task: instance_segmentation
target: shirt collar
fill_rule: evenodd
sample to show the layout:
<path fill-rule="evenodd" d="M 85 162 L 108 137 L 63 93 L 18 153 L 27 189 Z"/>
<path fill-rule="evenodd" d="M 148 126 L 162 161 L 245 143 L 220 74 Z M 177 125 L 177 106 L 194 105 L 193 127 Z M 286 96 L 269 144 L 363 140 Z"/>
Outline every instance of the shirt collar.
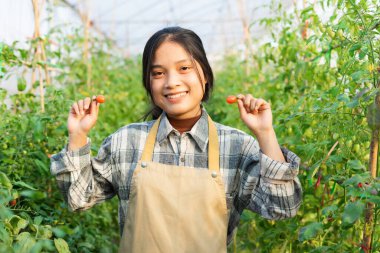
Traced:
<path fill-rule="evenodd" d="M 205 109 L 203 107 L 202 110 L 202 114 L 200 118 L 188 133 L 195 141 L 198 146 L 203 152 L 206 150 L 209 136 L 208 133 L 208 115 Z M 163 141 L 165 141 L 173 131 L 176 131 L 170 123 L 165 112 L 163 112 L 158 130 L 157 136 L 157 140 L 161 146 Z"/>

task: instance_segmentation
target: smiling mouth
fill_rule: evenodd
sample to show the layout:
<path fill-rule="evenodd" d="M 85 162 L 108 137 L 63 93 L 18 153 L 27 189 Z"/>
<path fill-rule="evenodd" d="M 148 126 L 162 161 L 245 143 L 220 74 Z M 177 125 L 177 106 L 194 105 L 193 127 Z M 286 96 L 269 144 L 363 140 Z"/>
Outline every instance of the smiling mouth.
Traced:
<path fill-rule="evenodd" d="M 186 91 L 184 92 L 183 92 L 175 94 L 170 94 L 164 96 L 167 97 L 169 99 L 173 99 L 185 96 L 188 92 Z"/>

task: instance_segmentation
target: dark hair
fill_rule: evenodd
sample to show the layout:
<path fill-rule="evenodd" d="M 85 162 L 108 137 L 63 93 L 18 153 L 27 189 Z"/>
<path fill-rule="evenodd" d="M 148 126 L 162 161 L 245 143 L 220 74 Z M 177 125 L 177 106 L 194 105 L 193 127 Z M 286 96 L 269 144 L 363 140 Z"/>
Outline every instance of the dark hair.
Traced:
<path fill-rule="evenodd" d="M 150 84 L 150 73 L 153 59 L 156 51 L 161 44 L 166 41 L 174 42 L 182 46 L 189 55 L 192 56 L 192 60 L 198 62 L 202 69 L 205 77 L 206 82 L 204 94 L 202 101 L 207 101 L 213 88 L 214 79 L 212 70 L 209 63 L 201 40 L 199 36 L 191 30 L 178 27 L 168 27 L 158 31 L 150 37 L 145 46 L 143 53 L 143 62 L 142 76 L 143 84 L 150 98 L 152 105 L 152 109 L 144 116 L 145 120 L 150 114 L 153 119 L 157 119 L 163 110 L 154 104 Z M 198 77 L 201 79 L 197 68 Z"/>

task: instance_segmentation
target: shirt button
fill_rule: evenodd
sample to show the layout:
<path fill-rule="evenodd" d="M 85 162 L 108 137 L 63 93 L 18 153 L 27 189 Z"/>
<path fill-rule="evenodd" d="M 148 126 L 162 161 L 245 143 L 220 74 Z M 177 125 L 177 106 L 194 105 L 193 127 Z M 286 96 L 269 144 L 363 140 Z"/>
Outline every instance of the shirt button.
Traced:
<path fill-rule="evenodd" d="M 185 158 L 183 156 L 180 160 L 182 161 L 180 162 L 184 162 L 185 160 Z"/>
<path fill-rule="evenodd" d="M 213 171 L 211 174 L 212 177 L 215 178 L 217 177 L 217 172 Z"/>
<path fill-rule="evenodd" d="M 145 168 L 147 165 L 147 163 L 146 162 L 142 162 L 141 165 L 141 167 Z"/>

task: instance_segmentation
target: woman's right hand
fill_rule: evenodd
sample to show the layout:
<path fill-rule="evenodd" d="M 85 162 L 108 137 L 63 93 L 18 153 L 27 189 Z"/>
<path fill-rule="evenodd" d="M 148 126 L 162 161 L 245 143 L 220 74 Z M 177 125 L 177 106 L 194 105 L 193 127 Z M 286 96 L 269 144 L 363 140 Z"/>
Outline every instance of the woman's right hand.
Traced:
<path fill-rule="evenodd" d="M 100 104 L 95 101 L 96 96 L 94 96 L 93 99 L 86 97 L 85 99 L 77 101 L 71 106 L 68 118 L 69 145 L 69 150 L 74 150 L 79 148 L 83 146 L 87 143 L 87 135 L 94 126 L 97 120 L 98 116 L 99 108 Z"/>

